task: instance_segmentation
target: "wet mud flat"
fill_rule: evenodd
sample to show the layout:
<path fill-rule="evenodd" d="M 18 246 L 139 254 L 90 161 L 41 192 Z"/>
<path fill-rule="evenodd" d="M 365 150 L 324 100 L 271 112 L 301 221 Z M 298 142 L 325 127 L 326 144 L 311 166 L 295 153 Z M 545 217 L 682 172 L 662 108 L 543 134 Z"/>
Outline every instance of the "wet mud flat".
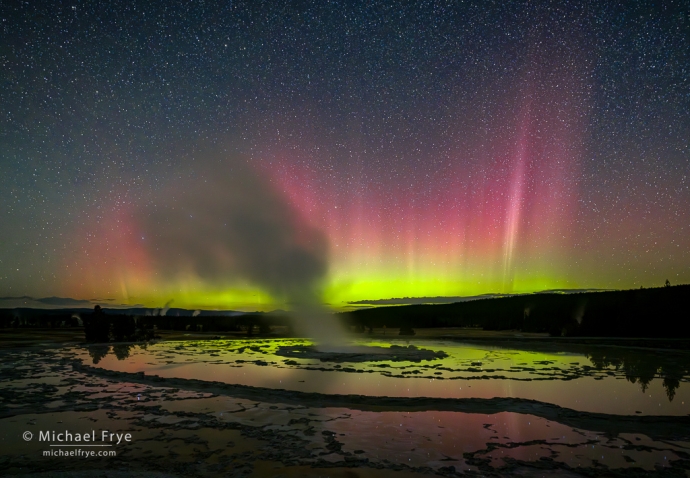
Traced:
<path fill-rule="evenodd" d="M 6 475 L 29 476 L 255 476 L 374 476 L 688 476 L 690 469 L 690 419 L 687 415 L 611 414 L 573 409 L 544 401 L 510 397 L 424 397 L 308 392 L 278 386 L 253 386 L 208 379 L 161 376 L 158 369 L 139 371 L 129 362 L 141 349 L 139 345 L 5 349 L 0 354 L 0 467 Z M 324 369 L 306 371 L 326 377 L 364 376 L 363 367 L 375 364 L 322 360 L 323 356 L 305 357 L 313 351 L 298 342 L 228 341 L 161 343 L 158 351 L 174 370 L 177 361 L 215 360 L 232 351 L 232 359 L 217 365 L 252 370 L 268 370 L 291 359 L 299 364 L 285 367 Z M 131 440 L 107 448 L 116 455 L 87 457 L 43 456 L 50 444 L 37 438 L 46 430 L 101 434 L 103 430 L 131 435 Z M 390 363 L 391 367 L 413 367 L 396 371 L 397 380 L 428 381 L 419 374 L 401 374 L 405 371 L 422 370 L 432 376 L 436 368 L 423 369 L 445 359 L 441 354 L 417 353 L 410 349 L 401 352 L 426 357 L 418 362 Z M 133 367 L 131 371 L 102 368 L 108 357 L 115 357 L 118 363 Z M 471 380 L 447 378 L 448 383 L 482 383 L 490 377 Z M 552 364 L 525 364 L 542 374 Z M 686 377 L 681 375 L 676 399 L 682 396 Z M 522 369 L 517 378 L 535 373 Z M 28 431 L 34 437 L 28 442 L 22 436 Z M 389 368 L 369 367 L 377 372 Z"/>

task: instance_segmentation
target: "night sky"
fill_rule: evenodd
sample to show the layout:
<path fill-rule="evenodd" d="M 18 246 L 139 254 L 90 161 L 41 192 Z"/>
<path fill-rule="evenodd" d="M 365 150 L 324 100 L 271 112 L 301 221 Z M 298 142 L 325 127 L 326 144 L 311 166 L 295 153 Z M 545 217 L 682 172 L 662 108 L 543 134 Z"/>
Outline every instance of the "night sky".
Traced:
<path fill-rule="evenodd" d="M 164 211 L 204 211 L 206 222 L 226 225 L 223 201 L 241 196 L 263 206 L 281 205 L 259 215 L 287 225 L 301 248 L 315 253 L 313 282 L 323 300 L 338 308 L 351 301 L 397 297 L 458 296 L 571 288 L 638 288 L 690 282 L 690 7 L 687 1 L 645 2 L 257 2 L 52 2 L 3 2 L 0 6 L 0 296 L 66 297 L 159 306 L 173 299 L 178 307 L 269 308 L 286 299 L 236 262 L 244 255 L 240 245 L 225 245 L 212 226 L 181 225 Z M 198 185 L 218 176 L 231 178 L 208 189 Z M 198 231 L 206 243 L 178 231 Z"/>

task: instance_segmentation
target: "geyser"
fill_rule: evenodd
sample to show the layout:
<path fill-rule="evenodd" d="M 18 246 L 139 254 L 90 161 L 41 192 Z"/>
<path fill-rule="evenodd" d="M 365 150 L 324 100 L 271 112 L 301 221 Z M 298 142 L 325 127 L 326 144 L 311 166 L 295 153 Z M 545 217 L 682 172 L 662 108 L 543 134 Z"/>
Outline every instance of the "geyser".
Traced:
<path fill-rule="evenodd" d="M 322 288 L 328 265 L 328 243 L 325 235 L 306 221 L 281 193 L 240 158 L 203 160 L 204 166 L 193 180 L 174 184 L 155 197 L 151 207 L 140 213 L 139 221 L 146 232 L 147 246 L 158 270 L 162 273 L 184 277 L 193 276 L 210 283 L 231 285 L 243 280 L 262 287 L 276 299 L 285 302 L 291 308 L 297 332 L 313 338 L 320 345 L 335 345 L 344 341 L 346 333 L 344 329 L 321 303 Z"/>

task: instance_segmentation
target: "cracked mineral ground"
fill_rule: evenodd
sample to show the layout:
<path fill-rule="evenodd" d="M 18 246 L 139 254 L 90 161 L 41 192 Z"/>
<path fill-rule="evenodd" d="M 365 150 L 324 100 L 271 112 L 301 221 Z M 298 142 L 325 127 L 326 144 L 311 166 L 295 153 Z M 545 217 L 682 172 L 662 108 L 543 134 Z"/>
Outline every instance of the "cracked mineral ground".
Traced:
<path fill-rule="evenodd" d="M 0 352 L 0 468 L 8 475 L 52 477 L 83 476 L 284 476 L 376 477 L 397 476 L 603 476 L 689 476 L 690 468 L 690 354 L 682 351 L 532 340 L 466 341 L 460 339 L 362 340 L 340 353 L 318 351 L 309 341 L 296 339 L 213 339 L 162 340 L 146 344 L 82 345 L 76 340 L 3 346 Z M 103 431 L 131 435 L 131 440 L 107 447 L 115 456 L 72 457 L 44 455 L 46 450 L 73 450 L 105 441 L 74 443 L 40 440 L 42 431 L 94 434 L 99 440 Z"/>

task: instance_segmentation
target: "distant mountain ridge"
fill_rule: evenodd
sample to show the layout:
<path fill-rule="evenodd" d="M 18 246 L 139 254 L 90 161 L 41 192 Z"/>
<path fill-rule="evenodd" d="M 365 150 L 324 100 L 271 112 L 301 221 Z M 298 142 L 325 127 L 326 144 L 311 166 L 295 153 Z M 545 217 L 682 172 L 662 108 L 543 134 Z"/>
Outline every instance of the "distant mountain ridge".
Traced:
<path fill-rule="evenodd" d="M 553 289 L 534 292 L 513 294 L 493 293 L 484 294 L 473 296 L 447 296 L 425 297 L 410 297 L 383 299 L 377 299 L 353 301 L 348 302 L 349 305 L 405 305 L 428 304 L 441 304 L 456 303 L 482 299 L 508 297 L 541 294 L 566 294 L 592 292 L 612 291 L 616 289 L 597 289 L 591 288 L 589 289 Z"/>
<path fill-rule="evenodd" d="M 13 297 L 0 297 L 0 309 L 34 309 L 81 313 L 90 312 L 96 305 L 100 305 L 108 313 L 115 312 L 128 315 L 155 315 L 188 316 L 200 315 L 205 316 L 229 316 L 245 314 L 250 312 L 233 310 L 221 310 L 172 308 L 164 306 L 157 308 L 146 307 L 140 304 L 133 305 L 116 303 L 114 299 L 77 299 L 52 296 L 43 298 L 36 298 L 29 296 L 15 296 Z M 491 293 L 472 296 L 403 297 L 399 298 L 361 300 L 348 302 L 344 309 L 365 308 L 369 306 L 419 305 L 430 304 L 448 304 L 465 302 L 483 299 L 499 298 L 543 294 L 569 294 L 595 292 L 613 291 L 615 289 L 591 289 L 553 289 L 534 292 L 513 294 Z M 278 309 L 274 313 L 285 311 Z"/>
<path fill-rule="evenodd" d="M 125 305 L 114 303 L 114 299 L 93 299 L 89 300 L 57 297 L 36 298 L 28 296 L 18 296 L 14 297 L 0 297 L 0 309 L 11 309 L 19 311 L 39 311 L 43 313 L 91 313 L 96 305 L 100 305 L 107 314 L 117 314 L 151 316 L 230 316 L 247 314 L 252 312 L 232 310 L 209 310 L 174 308 L 167 307 L 153 308 L 140 305 Z"/>
<path fill-rule="evenodd" d="M 194 310 L 175 308 L 164 310 L 157 308 L 111 308 L 103 307 L 103 313 L 110 315 L 158 316 L 176 317 L 216 317 L 223 316 L 227 317 L 259 313 L 255 311 L 253 312 L 230 310 Z M 9 308 L 0 306 L 0 310 L 8 310 L 15 311 L 20 315 L 33 315 L 37 314 L 48 315 L 57 315 L 69 313 L 78 314 L 89 314 L 93 312 L 93 308 L 78 307 L 72 308 L 49 308 L 17 307 Z"/>

